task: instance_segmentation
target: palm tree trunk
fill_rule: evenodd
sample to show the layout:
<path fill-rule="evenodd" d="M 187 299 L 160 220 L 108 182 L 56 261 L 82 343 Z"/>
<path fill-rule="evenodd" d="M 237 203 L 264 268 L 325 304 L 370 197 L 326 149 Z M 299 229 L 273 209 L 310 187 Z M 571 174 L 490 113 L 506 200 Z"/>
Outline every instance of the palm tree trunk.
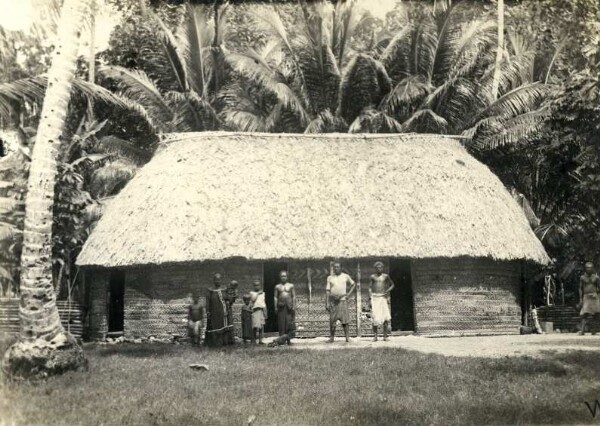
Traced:
<path fill-rule="evenodd" d="M 498 30 L 497 50 L 496 59 L 493 77 L 492 90 L 492 96 L 494 101 L 498 98 L 499 84 L 500 80 L 501 66 L 502 59 L 504 46 L 504 0 L 498 0 L 498 8 L 497 6 L 498 19 L 497 32 Z"/>
<path fill-rule="evenodd" d="M 78 49 L 78 40 L 85 15 L 89 10 L 90 0 L 65 0 L 61 13 L 57 42 L 48 76 L 48 84 L 41 113 L 41 118 L 32 155 L 26 203 L 23 249 L 21 259 L 21 296 L 19 309 L 21 328 L 18 342 L 11 346 L 5 355 L 3 370 L 12 377 L 39 377 L 79 368 L 85 364 L 83 353 L 73 337 L 67 334 L 62 327 L 57 309 L 52 279 L 52 234 L 54 191 L 57 169 L 57 155 L 64 127 L 73 79 L 75 74 Z"/>

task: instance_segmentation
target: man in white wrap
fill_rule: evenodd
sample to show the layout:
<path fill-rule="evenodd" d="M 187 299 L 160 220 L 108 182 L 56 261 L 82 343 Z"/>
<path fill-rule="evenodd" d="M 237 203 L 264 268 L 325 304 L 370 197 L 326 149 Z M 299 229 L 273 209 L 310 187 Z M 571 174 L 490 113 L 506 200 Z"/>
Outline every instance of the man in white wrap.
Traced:
<path fill-rule="evenodd" d="M 372 319 L 373 323 L 374 341 L 378 341 L 378 327 L 382 325 L 383 331 L 383 340 L 388 341 L 388 328 L 391 317 L 388 301 L 389 294 L 394 289 L 394 283 L 388 275 L 383 273 L 384 265 L 381 261 L 377 261 L 374 265 L 376 273 L 371 275 L 369 293 L 371 304 Z"/>

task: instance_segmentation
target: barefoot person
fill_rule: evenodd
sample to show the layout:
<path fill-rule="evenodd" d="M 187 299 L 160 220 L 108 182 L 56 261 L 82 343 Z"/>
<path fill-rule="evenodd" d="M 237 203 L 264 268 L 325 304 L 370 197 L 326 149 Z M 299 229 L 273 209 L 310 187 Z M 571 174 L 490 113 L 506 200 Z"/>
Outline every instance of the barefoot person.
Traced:
<path fill-rule="evenodd" d="M 580 313 L 581 319 L 581 335 L 585 334 L 586 321 L 592 321 L 590 328 L 592 334 L 596 334 L 596 325 L 592 322 L 597 322 L 600 311 L 600 277 L 594 272 L 594 266 L 592 262 L 587 262 L 585 265 L 585 269 L 580 278 L 580 286 L 579 290 L 581 310 Z"/>
<path fill-rule="evenodd" d="M 349 275 L 342 272 L 340 262 L 334 262 L 333 267 L 333 274 L 327 278 L 326 293 L 326 308 L 330 315 L 330 337 L 329 342 L 333 342 L 335 337 L 335 333 L 337 321 L 340 321 L 344 330 L 346 342 L 349 342 L 349 333 L 348 329 L 349 317 L 347 302 L 348 297 L 351 295 L 355 287 L 355 283 Z M 350 289 L 348 292 L 348 285 L 350 285 Z"/>
<path fill-rule="evenodd" d="M 279 335 L 281 337 L 286 336 L 285 340 L 289 346 L 291 343 L 291 338 L 294 337 L 295 331 L 295 316 L 296 300 L 294 284 L 287 282 L 288 277 L 286 271 L 280 271 L 280 283 L 275 286 L 274 301 L 277 312 L 277 320 Z"/>
<path fill-rule="evenodd" d="M 388 341 L 388 327 L 391 317 L 388 301 L 389 294 L 394 289 L 394 284 L 390 277 L 383 272 L 384 265 L 380 260 L 374 264 L 377 273 L 371 275 L 369 293 L 371 304 L 374 337 L 373 341 L 378 341 L 378 327 L 382 325 L 383 331 L 383 340 Z"/>
<path fill-rule="evenodd" d="M 188 333 L 190 338 L 193 345 L 199 346 L 201 342 L 201 334 L 205 311 L 205 305 L 197 293 L 192 296 L 192 304 L 189 305 L 188 310 Z"/>
<path fill-rule="evenodd" d="M 251 296 L 248 292 L 242 296 L 242 300 L 244 304 L 241 310 L 241 317 L 242 339 L 244 344 L 251 342 L 254 338 L 252 323 L 252 313 Z"/>
<path fill-rule="evenodd" d="M 228 323 L 228 301 L 226 290 L 221 287 L 222 277 L 220 273 L 215 273 L 213 277 L 213 288 L 208 289 L 207 300 L 207 328 L 206 332 L 205 343 L 210 346 L 221 346 L 233 343 L 233 329 L 232 325 Z"/>
<path fill-rule="evenodd" d="M 253 282 L 253 291 L 250 291 L 252 311 L 252 326 L 253 330 L 252 335 L 252 343 L 255 344 L 257 338 L 260 345 L 264 344 L 263 339 L 263 333 L 265 322 L 267 318 L 267 309 L 264 291 L 262 289 L 262 285 L 259 279 Z"/>

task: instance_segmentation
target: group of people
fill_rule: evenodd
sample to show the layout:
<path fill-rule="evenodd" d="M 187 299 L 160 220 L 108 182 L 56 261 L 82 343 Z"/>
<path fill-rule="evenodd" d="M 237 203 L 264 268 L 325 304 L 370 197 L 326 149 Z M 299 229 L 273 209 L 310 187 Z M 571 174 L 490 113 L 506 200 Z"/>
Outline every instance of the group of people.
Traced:
<path fill-rule="evenodd" d="M 227 288 L 222 288 L 222 275 L 216 272 L 213 277 L 213 287 L 209 289 L 205 304 L 197 294 L 193 295 L 193 301 L 188 310 L 188 325 L 189 335 L 193 344 L 200 345 L 205 311 L 207 320 L 205 343 L 211 346 L 220 346 L 234 343 L 233 312 L 232 306 L 238 296 L 238 283 L 233 280 Z M 338 321 L 342 325 L 346 342 L 349 342 L 349 327 L 350 317 L 348 309 L 348 299 L 356 289 L 356 283 L 350 276 L 342 271 L 341 262 L 333 262 L 332 275 L 328 276 L 326 286 L 325 308 L 329 314 L 330 332 L 329 343 L 334 341 Z M 271 342 L 270 346 L 289 345 L 296 334 L 296 296 L 294 284 L 289 282 L 287 270 L 279 273 L 279 282 L 274 289 L 274 304 L 279 337 Z M 370 278 L 369 296 L 371 304 L 374 338 L 376 342 L 378 338 L 378 328 L 381 327 L 384 340 L 388 340 L 388 333 L 391 317 L 388 301 L 389 294 L 394 288 L 394 281 L 384 272 L 384 263 L 379 261 L 374 264 L 375 272 Z M 244 342 L 263 344 L 264 329 L 268 316 L 268 312 L 265 294 L 260 280 L 253 280 L 253 291 L 243 295 L 242 322 L 242 338 Z"/>

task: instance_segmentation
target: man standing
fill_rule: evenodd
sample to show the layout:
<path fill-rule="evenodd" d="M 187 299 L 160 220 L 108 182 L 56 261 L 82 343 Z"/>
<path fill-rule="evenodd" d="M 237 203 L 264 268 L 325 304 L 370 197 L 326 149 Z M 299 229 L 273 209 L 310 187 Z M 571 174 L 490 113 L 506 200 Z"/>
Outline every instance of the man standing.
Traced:
<path fill-rule="evenodd" d="M 383 340 L 388 341 L 388 327 L 391 317 L 388 301 L 388 296 L 395 286 L 389 275 L 383 273 L 384 264 L 378 260 L 374 265 L 376 273 L 371 275 L 370 279 L 369 298 L 370 296 L 374 337 L 373 341 L 378 341 L 378 326 L 383 326 Z"/>
<path fill-rule="evenodd" d="M 349 317 L 347 302 L 347 298 L 351 295 L 355 288 L 355 283 L 349 275 L 342 272 L 340 262 L 335 261 L 333 265 L 333 274 L 327 278 L 326 293 L 326 308 L 330 315 L 330 337 L 329 342 L 334 342 L 336 324 L 339 319 L 343 327 L 346 341 L 349 342 L 349 333 L 348 329 Z M 350 285 L 350 290 L 347 292 L 347 285 Z"/>
<path fill-rule="evenodd" d="M 285 340 L 289 346 L 295 334 L 295 317 L 296 301 L 294 284 L 287 282 L 288 277 L 286 271 L 280 271 L 280 283 L 275 286 L 274 301 L 277 313 L 277 320 L 279 335 L 281 337 L 285 336 Z"/>
<path fill-rule="evenodd" d="M 220 346 L 231 343 L 229 335 L 233 333 L 232 325 L 228 324 L 228 308 L 224 291 L 221 287 L 222 275 L 216 272 L 213 277 L 213 288 L 208 289 L 207 300 L 207 327 L 205 343 L 210 346 Z"/>
<path fill-rule="evenodd" d="M 592 262 L 586 262 L 584 272 L 580 278 L 580 286 L 579 290 L 581 310 L 580 314 L 582 318 L 580 334 L 584 336 L 585 332 L 586 321 L 592 320 L 597 322 L 600 311 L 600 277 L 594 272 L 594 266 Z M 593 336 L 596 332 L 596 328 L 593 324 L 589 326 Z"/>

